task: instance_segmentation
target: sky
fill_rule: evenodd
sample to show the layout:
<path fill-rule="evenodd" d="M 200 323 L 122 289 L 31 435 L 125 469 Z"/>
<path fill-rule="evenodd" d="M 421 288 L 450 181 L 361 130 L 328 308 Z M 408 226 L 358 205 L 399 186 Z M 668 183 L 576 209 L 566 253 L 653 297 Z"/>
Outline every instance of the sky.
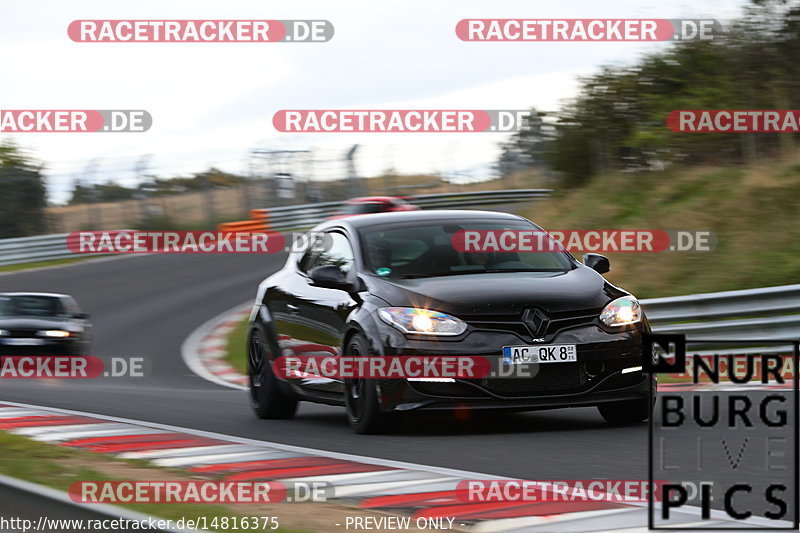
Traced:
<path fill-rule="evenodd" d="M 201 171 L 212 166 L 233 172 L 247 172 L 251 149 L 314 149 L 314 173 L 319 179 L 342 172 L 341 157 L 354 144 L 360 145 L 355 164 L 360 176 L 377 175 L 391 168 L 401 173 L 482 173 L 496 158 L 503 133 L 405 133 L 401 134 L 279 133 L 272 127 L 272 115 L 280 109 L 536 109 L 554 112 L 577 91 L 579 77 L 596 72 L 603 65 L 632 64 L 640 55 L 668 46 L 663 43 L 462 42 L 455 35 L 455 25 L 462 18 L 707 18 L 727 20 L 738 16 L 746 0 L 641 1 L 631 0 L 548 2 L 539 0 L 453 1 L 407 0 L 403 2 L 329 1 L 128 1 L 74 0 L 70 2 L 6 0 L 0 4 L 0 109 L 146 109 L 153 117 L 153 127 L 145 133 L 0 133 L 0 142 L 9 138 L 44 163 L 51 202 L 65 202 L 77 176 L 100 183 L 110 179 L 132 186 L 137 180 L 136 166 L 146 166 L 146 173 L 167 177 Z M 77 19 L 328 19 L 336 33 L 328 43 L 73 43 L 67 36 L 68 23 Z"/>

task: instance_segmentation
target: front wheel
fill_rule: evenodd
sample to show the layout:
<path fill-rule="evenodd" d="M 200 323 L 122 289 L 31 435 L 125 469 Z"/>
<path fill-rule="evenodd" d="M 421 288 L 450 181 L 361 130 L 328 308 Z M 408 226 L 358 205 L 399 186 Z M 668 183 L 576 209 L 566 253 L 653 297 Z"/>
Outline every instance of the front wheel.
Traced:
<path fill-rule="evenodd" d="M 387 415 L 381 412 L 378 397 L 378 393 L 374 379 L 364 378 L 344 379 L 344 401 L 350 426 L 357 434 L 374 434 L 382 432 L 385 428 Z M 349 341 L 345 354 L 349 356 L 363 356 L 368 355 L 367 341 L 360 334 L 356 334 Z"/>
<path fill-rule="evenodd" d="M 642 422 L 648 419 L 651 415 L 653 406 L 648 398 L 642 398 L 644 399 L 630 400 L 600 404 L 598 407 L 599 412 L 606 422 L 614 424 L 630 424 Z"/>
<path fill-rule="evenodd" d="M 259 332 L 255 329 L 251 334 L 248 346 L 248 372 L 250 388 L 251 405 L 256 415 L 263 419 L 288 419 L 293 417 L 297 409 L 298 400 L 282 391 L 272 369 L 269 349 L 262 340 Z"/>

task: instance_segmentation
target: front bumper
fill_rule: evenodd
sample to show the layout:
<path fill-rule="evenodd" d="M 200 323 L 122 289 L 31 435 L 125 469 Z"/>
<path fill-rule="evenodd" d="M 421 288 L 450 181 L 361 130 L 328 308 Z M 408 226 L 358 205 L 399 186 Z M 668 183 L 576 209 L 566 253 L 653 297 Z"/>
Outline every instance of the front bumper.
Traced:
<path fill-rule="evenodd" d="M 603 403 L 647 398 L 655 384 L 651 376 L 633 368 L 642 366 L 642 327 L 612 334 L 592 323 L 559 332 L 538 343 L 512 332 L 500 331 L 472 330 L 458 340 L 410 339 L 389 326 L 381 327 L 380 334 L 382 352 L 386 355 L 460 355 L 489 357 L 496 369 L 501 363 L 503 346 L 528 345 L 575 344 L 577 348 L 577 362 L 527 365 L 527 376 L 491 377 L 471 379 L 457 379 L 453 382 L 394 380 L 377 380 L 383 411 L 473 409 L 533 410 L 596 405 Z"/>
<path fill-rule="evenodd" d="M 33 339 L 0 338 L 0 355 L 7 356 L 75 356 L 84 354 L 86 350 L 85 342 L 80 339 L 43 339 L 39 338 Z M 20 340 L 25 341 L 33 340 L 38 341 L 34 344 L 29 344 L 19 343 Z"/>

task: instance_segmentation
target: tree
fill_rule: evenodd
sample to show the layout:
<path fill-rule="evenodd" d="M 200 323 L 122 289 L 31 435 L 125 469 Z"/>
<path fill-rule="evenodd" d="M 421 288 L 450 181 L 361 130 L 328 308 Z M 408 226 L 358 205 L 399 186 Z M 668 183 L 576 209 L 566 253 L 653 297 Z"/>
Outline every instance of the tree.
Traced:
<path fill-rule="evenodd" d="M 755 158 L 793 152 L 795 133 L 681 133 L 670 131 L 666 126 L 666 117 L 672 110 L 691 109 L 797 109 L 800 104 L 800 83 L 796 63 L 800 48 L 800 0 L 753 0 L 724 34 L 715 34 L 713 40 L 680 42 L 662 51 L 648 55 L 630 65 L 607 67 L 582 80 L 579 94 L 558 112 L 554 135 L 543 140 L 549 166 L 561 174 L 565 186 L 578 186 L 603 173 L 618 170 L 660 169 L 672 162 L 725 164 L 751 161 Z M 526 152 L 533 161 L 541 158 L 542 145 L 523 145 L 524 137 L 521 132 L 512 139 L 511 146 Z M 513 155 L 506 150 L 501 157 L 500 164 Z"/>
<path fill-rule="evenodd" d="M 0 238 L 22 237 L 44 233 L 46 229 L 45 208 L 47 204 L 46 197 L 46 189 L 39 164 L 21 152 L 17 146 L 9 142 L 0 144 L 0 209 Z"/>
<path fill-rule="evenodd" d="M 84 185 L 83 179 L 78 178 L 74 180 L 72 193 L 68 205 L 74 205 L 94 202 L 92 187 Z"/>

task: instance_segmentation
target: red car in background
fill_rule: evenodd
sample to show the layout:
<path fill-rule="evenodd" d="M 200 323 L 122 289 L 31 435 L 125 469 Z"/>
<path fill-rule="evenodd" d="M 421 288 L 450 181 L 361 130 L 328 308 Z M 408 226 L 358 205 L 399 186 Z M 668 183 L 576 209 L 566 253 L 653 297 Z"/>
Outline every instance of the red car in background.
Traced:
<path fill-rule="evenodd" d="M 419 210 L 419 207 L 413 205 L 398 197 L 386 196 L 374 196 L 372 197 L 361 197 L 353 198 L 344 203 L 343 207 L 330 219 L 337 219 L 356 215 L 377 213 L 411 211 Z"/>

